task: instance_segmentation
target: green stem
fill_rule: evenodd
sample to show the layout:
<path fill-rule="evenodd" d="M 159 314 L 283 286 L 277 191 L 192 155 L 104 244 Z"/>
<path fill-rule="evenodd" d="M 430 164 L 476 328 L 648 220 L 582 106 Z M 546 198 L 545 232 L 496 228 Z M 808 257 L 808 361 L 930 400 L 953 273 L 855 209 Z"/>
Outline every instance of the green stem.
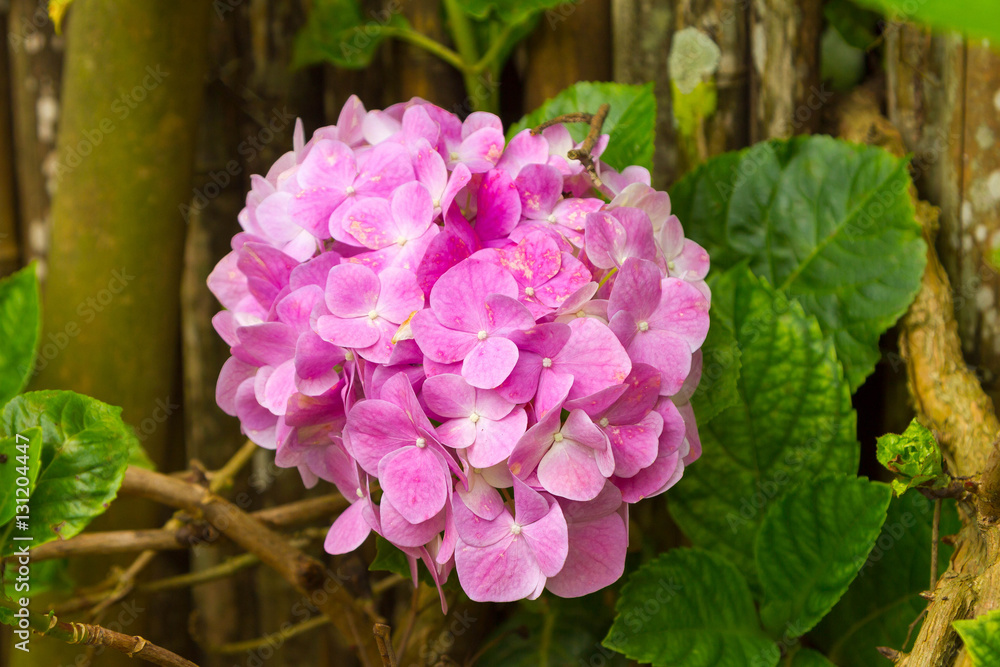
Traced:
<path fill-rule="evenodd" d="M 480 56 L 472 23 L 458 0 L 444 0 L 444 6 L 448 24 L 457 49 L 463 63 L 459 68 L 462 73 L 468 101 L 474 110 L 481 110 L 499 114 L 499 100 L 496 76 L 491 76 L 490 80 L 482 81 L 483 68 L 479 66 L 485 61 Z"/>
<path fill-rule="evenodd" d="M 602 278 L 598 285 L 598 289 L 603 286 L 608 279 L 618 271 L 618 267 L 614 267 Z"/>
<path fill-rule="evenodd" d="M 383 28 L 383 34 L 408 42 L 433 54 L 465 74 L 471 68 L 460 54 L 437 41 L 421 33 L 408 28 L 389 27 Z"/>

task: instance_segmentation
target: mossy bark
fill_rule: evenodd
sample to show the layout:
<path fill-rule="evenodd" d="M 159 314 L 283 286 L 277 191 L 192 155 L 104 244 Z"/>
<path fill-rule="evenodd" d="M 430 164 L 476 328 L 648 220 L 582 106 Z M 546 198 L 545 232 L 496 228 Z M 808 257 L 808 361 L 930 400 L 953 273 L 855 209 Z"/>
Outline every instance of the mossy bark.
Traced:
<path fill-rule="evenodd" d="M 34 388 L 72 389 L 124 408 L 123 418 L 136 427 L 151 458 L 168 469 L 174 469 L 183 455 L 183 445 L 171 442 L 173 421 L 179 416 L 178 357 L 179 288 L 185 227 L 178 205 L 190 201 L 194 145 L 206 66 L 205 49 L 209 4 L 195 0 L 152 0 L 124 3 L 113 0 L 77 0 L 70 9 L 57 162 L 51 174 L 57 186 L 51 212 L 51 243 L 44 303 L 44 340 Z M 184 606 L 155 607 L 152 600 L 138 603 L 144 609 L 127 629 L 184 652 L 189 647 L 184 636 L 161 637 L 156 627 L 185 627 Z M 163 514 L 148 505 L 118 503 L 102 521 L 104 527 L 117 523 L 152 526 Z M 71 664 L 79 650 L 62 653 L 57 645 L 38 640 L 27 658 L 16 657 L 12 665 Z M 104 577 L 108 563 L 74 563 L 78 576 Z M 104 655 L 100 664 L 118 664 L 113 657 Z M 114 607 L 105 622 L 111 622 L 120 612 Z"/>

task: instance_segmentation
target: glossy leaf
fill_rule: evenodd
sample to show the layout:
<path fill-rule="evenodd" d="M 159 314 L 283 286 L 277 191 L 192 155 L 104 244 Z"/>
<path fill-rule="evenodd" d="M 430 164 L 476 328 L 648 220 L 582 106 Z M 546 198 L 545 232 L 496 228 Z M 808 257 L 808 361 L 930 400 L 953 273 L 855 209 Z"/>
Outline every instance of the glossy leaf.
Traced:
<path fill-rule="evenodd" d="M 33 264 L 0 281 L 0 367 L 0 407 L 20 392 L 29 381 L 40 336 L 40 312 L 38 284 Z"/>

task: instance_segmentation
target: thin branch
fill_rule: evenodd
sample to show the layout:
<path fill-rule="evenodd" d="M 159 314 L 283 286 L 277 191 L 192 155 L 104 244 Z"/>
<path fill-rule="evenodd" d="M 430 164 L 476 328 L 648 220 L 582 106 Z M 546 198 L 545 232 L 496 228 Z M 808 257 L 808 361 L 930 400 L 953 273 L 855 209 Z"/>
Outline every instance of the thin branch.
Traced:
<path fill-rule="evenodd" d="M 258 557 L 296 588 L 311 598 L 314 605 L 327 614 L 345 637 L 351 638 L 357 647 L 362 661 L 372 663 L 378 656 L 373 641 L 363 639 L 358 629 L 362 614 L 352 597 L 322 564 L 291 545 L 284 536 L 275 532 L 228 501 L 199 486 L 144 469 L 128 468 L 122 486 L 123 491 L 129 494 L 139 496 L 201 516 L 230 539 Z"/>
<path fill-rule="evenodd" d="M 391 639 L 391 631 L 388 625 L 378 623 L 373 626 L 373 634 L 378 647 L 383 667 L 397 667 L 397 661 L 393 649 Z"/>
<path fill-rule="evenodd" d="M 419 606 L 420 590 L 419 586 L 415 586 L 412 592 L 411 603 L 406 626 L 400 641 L 399 655 L 405 656 L 407 647 L 415 625 Z"/>
<path fill-rule="evenodd" d="M 147 593 L 189 587 L 225 578 L 260 563 L 260 559 L 252 553 L 238 555 L 228 559 L 215 566 L 198 571 L 141 584 L 136 588 L 140 593 Z"/>
<path fill-rule="evenodd" d="M 178 529 L 132 530 L 85 533 L 66 540 L 47 543 L 31 550 L 31 559 L 36 561 L 84 555 L 107 555 L 147 550 L 158 551 L 184 549 L 197 545 L 215 544 L 220 540 L 219 533 L 211 526 L 202 522 L 193 522 L 182 525 Z M 250 515 L 272 527 L 281 528 L 295 525 L 322 518 L 332 517 L 350 505 L 340 494 L 330 494 L 324 496 L 291 503 L 254 512 Z"/>
<path fill-rule="evenodd" d="M 938 576 L 938 565 L 940 532 L 940 524 L 942 500 L 938 498 L 935 502 L 932 522 L 931 553 L 930 591 L 936 587 Z"/>
<path fill-rule="evenodd" d="M 217 654 L 239 654 L 255 650 L 264 646 L 281 646 L 286 640 L 324 626 L 331 622 L 328 616 L 321 614 L 289 627 L 283 630 L 250 640 L 207 647 L 207 651 Z"/>
<path fill-rule="evenodd" d="M 112 594 L 94 606 L 90 613 L 90 618 L 98 621 L 109 608 L 129 594 L 134 587 L 135 578 L 154 560 L 158 552 L 150 549 L 142 552 L 122 574 Z M 217 493 L 230 485 L 234 477 L 249 463 L 257 449 L 257 445 L 248 439 L 241 447 L 219 471 L 210 477 L 209 488 L 213 493 Z M 173 517 L 164 524 L 163 529 L 169 531 L 176 531 L 183 527 L 184 523 L 181 513 L 175 513 Z"/>
<path fill-rule="evenodd" d="M 162 667 L 198 667 L 195 663 L 189 661 L 140 637 L 123 634 L 100 626 L 82 623 L 68 623 L 59 621 L 55 615 L 44 615 L 29 610 L 28 622 L 30 629 L 40 635 L 60 640 L 68 644 L 96 647 L 103 646 Z M 13 607 L 0 599 L 0 606 L 16 611 Z"/>

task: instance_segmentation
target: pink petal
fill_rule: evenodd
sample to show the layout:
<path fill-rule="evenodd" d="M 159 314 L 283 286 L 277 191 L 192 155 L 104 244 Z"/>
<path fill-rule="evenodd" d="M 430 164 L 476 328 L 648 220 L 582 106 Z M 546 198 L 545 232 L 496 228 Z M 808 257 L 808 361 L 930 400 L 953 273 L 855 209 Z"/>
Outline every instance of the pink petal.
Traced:
<path fill-rule="evenodd" d="M 507 171 L 513 178 L 517 177 L 524 166 L 533 163 L 547 163 L 549 154 L 548 143 L 543 135 L 532 135 L 530 130 L 525 129 L 513 137 L 507 146 L 500 161 L 497 166 Z"/>
<path fill-rule="evenodd" d="M 449 418 L 467 418 L 474 411 L 476 404 L 476 390 L 459 375 L 451 375 L 445 374 L 428 378 L 423 385 L 422 396 L 428 407 L 431 411 L 442 417 Z"/>
<path fill-rule="evenodd" d="M 428 543 L 444 530 L 445 525 L 444 510 L 427 520 L 419 523 L 411 523 L 397 510 L 387 498 L 383 497 L 380 506 L 380 526 L 384 537 L 395 545 L 402 547 L 419 547 Z"/>
<path fill-rule="evenodd" d="M 486 468 L 507 460 L 519 438 L 525 433 L 527 426 L 527 414 L 523 408 L 517 408 L 508 415 L 496 421 L 481 417 L 474 427 L 474 443 L 468 448 L 466 455 L 470 464 L 477 468 Z"/>
<path fill-rule="evenodd" d="M 460 498 L 453 498 L 452 503 L 453 515 L 459 538 L 466 544 L 471 546 L 482 547 L 493 545 L 510 535 L 510 527 L 513 523 L 513 519 L 501 504 L 501 511 L 491 520 L 476 513 Z"/>
<path fill-rule="evenodd" d="M 378 466 L 378 477 L 384 491 L 385 496 L 408 522 L 418 524 L 432 518 L 442 510 L 448 498 L 449 476 L 435 452 L 427 447 L 405 447 L 382 458 Z"/>
<path fill-rule="evenodd" d="M 502 130 L 492 127 L 482 127 L 463 139 L 455 154 L 457 161 L 465 164 L 471 173 L 479 173 L 488 171 L 496 165 L 504 150 L 504 138 Z"/>
<path fill-rule="evenodd" d="M 642 363 L 635 363 L 625 383 L 627 391 L 615 405 L 609 409 L 605 415 L 611 424 L 633 424 L 638 422 L 656 405 L 660 391 L 661 379 L 659 371 L 653 367 Z"/>
<path fill-rule="evenodd" d="M 417 182 L 410 182 L 399 186 L 392 195 L 391 204 L 392 215 L 395 222 L 394 233 L 403 238 L 411 240 L 416 238 L 423 234 L 431 224 L 434 208 L 431 197 L 427 189 L 421 184 Z"/>
<path fill-rule="evenodd" d="M 651 412 L 638 423 L 621 426 L 610 425 L 605 429 L 610 441 L 615 463 L 614 474 L 623 477 L 633 476 L 642 469 L 652 465 L 656 458 L 659 448 L 659 439 L 663 426 L 663 419 L 657 412 Z"/>
<path fill-rule="evenodd" d="M 544 583 L 545 579 L 533 552 L 526 539 L 510 535 L 501 541 L 486 547 L 475 547 L 460 541 L 455 553 L 456 567 L 462 588 L 473 601 L 511 602 L 528 597 Z"/>
<path fill-rule="evenodd" d="M 508 339 L 496 335 L 476 342 L 471 351 L 466 355 L 462 367 L 462 375 L 468 383 L 475 387 L 489 389 L 499 386 L 510 374 L 518 359 L 518 350 L 516 345 Z"/>
<path fill-rule="evenodd" d="M 555 442 L 538 464 L 537 471 L 539 481 L 545 490 L 557 496 L 573 500 L 587 501 L 595 498 L 604 486 L 605 480 L 598 467 L 594 450 L 565 439 L 561 442 Z"/>
<path fill-rule="evenodd" d="M 396 187 L 414 179 L 414 173 L 408 151 L 401 145 L 390 143 L 383 143 L 360 155 L 358 176 L 353 184 L 359 194 L 370 196 L 388 197 Z"/>
<path fill-rule="evenodd" d="M 229 357 L 221 369 L 216 388 L 216 401 L 220 408 L 227 414 L 233 416 L 237 415 L 236 400 L 237 391 L 241 384 L 253 377 L 257 371 L 257 367 L 250 365 L 233 357 Z"/>
<path fill-rule="evenodd" d="M 479 342 L 476 334 L 463 331 L 458 331 L 444 327 L 430 310 L 425 309 L 417 313 L 411 322 L 411 328 L 415 339 L 422 352 L 431 359 L 440 363 L 450 364 L 463 360 L 475 346 Z"/>
<path fill-rule="evenodd" d="M 356 264 L 347 263 L 338 265 L 330 269 L 325 291 L 327 307 L 333 315 L 343 318 L 367 316 L 377 303 L 381 287 L 378 276 L 369 268 Z"/>
<path fill-rule="evenodd" d="M 430 296 L 431 309 L 441 323 L 453 329 L 464 331 L 475 332 L 487 329 L 484 307 L 487 297 L 494 294 L 506 296 L 513 300 L 517 297 L 517 286 L 513 277 L 503 269 L 483 261 L 470 259 L 462 262 L 445 272 L 435 284 Z"/>
<path fill-rule="evenodd" d="M 667 278 L 662 281 L 662 292 L 658 308 L 650 315 L 648 322 L 650 327 L 667 331 L 688 343 L 692 352 L 700 347 L 706 337 L 709 326 L 709 303 L 701 293 L 691 284 L 676 278 Z"/>
<path fill-rule="evenodd" d="M 366 248 L 379 249 L 394 243 L 396 237 L 389 202 L 384 199 L 373 197 L 359 200 L 347 205 L 340 217 L 340 228 Z M 334 234 L 334 238 L 343 239 L 340 235 Z"/>
<path fill-rule="evenodd" d="M 344 318 L 332 315 L 318 317 L 316 325 L 316 330 L 322 339 L 339 346 L 354 349 L 366 349 L 377 344 L 382 337 L 382 332 L 377 323 L 366 316 L 358 317 Z"/>
<path fill-rule="evenodd" d="M 522 527 L 521 534 L 532 548 L 541 571 L 546 577 L 555 576 L 563 567 L 568 557 L 568 531 L 567 524 L 562 511 L 558 503 L 552 502 L 547 514 L 538 520 L 527 524 Z"/>
<path fill-rule="evenodd" d="M 296 174 L 299 185 L 304 189 L 323 188 L 333 188 L 342 190 L 352 184 L 358 172 L 353 151 L 344 143 L 337 141 L 321 140 L 314 144 Z"/>
<path fill-rule="evenodd" d="M 382 271 L 379 277 L 381 291 L 378 296 L 376 309 L 381 317 L 395 324 L 400 324 L 410 317 L 414 312 L 423 308 L 424 302 L 424 297 L 413 272 L 402 268 L 391 267 Z"/>
<path fill-rule="evenodd" d="M 647 319 L 654 313 L 661 301 L 662 292 L 660 271 L 655 264 L 646 260 L 628 259 L 617 274 L 614 288 L 608 303 L 608 315 L 613 318 L 617 313 L 624 310 L 630 312 L 637 321 Z"/>
<path fill-rule="evenodd" d="M 365 540 L 371 531 L 371 526 L 362 514 L 367 501 L 361 500 L 352 505 L 338 516 L 329 531 L 324 543 L 324 548 L 327 553 L 335 555 L 348 553 L 358 548 Z"/>
<path fill-rule="evenodd" d="M 524 216 L 533 219 L 546 219 L 562 196 L 562 176 L 557 169 L 546 164 L 527 164 L 522 168 L 517 176 L 516 183 L 520 198 L 520 209 Z"/>
<path fill-rule="evenodd" d="M 624 573 L 627 543 L 627 529 L 622 517 L 617 514 L 611 514 L 598 519 L 568 524 L 568 555 L 561 570 L 546 581 L 546 588 L 556 595 L 567 598 L 584 596 L 602 589 L 616 582 Z"/>
<path fill-rule="evenodd" d="M 383 457 L 401 448 L 414 445 L 419 436 L 411 421 L 401 408 L 387 401 L 378 399 L 366 399 L 358 402 L 351 408 L 345 428 L 345 445 L 364 470 L 372 475 L 379 475 L 379 464 Z"/>
<path fill-rule="evenodd" d="M 495 519 L 504 511 L 505 507 L 503 499 L 497 489 L 488 483 L 481 473 L 473 473 L 469 475 L 469 489 L 467 490 L 458 485 L 456 492 L 466 507 L 479 517 L 488 521 Z"/>
<path fill-rule="evenodd" d="M 566 373 L 573 376 L 575 380 L 569 396 L 571 399 L 589 395 L 610 386 L 622 383 L 631 371 L 631 363 L 629 355 L 610 328 L 593 318 L 577 318 L 568 324 L 572 333 L 566 344 L 553 359 L 552 368 L 561 373 Z"/>

